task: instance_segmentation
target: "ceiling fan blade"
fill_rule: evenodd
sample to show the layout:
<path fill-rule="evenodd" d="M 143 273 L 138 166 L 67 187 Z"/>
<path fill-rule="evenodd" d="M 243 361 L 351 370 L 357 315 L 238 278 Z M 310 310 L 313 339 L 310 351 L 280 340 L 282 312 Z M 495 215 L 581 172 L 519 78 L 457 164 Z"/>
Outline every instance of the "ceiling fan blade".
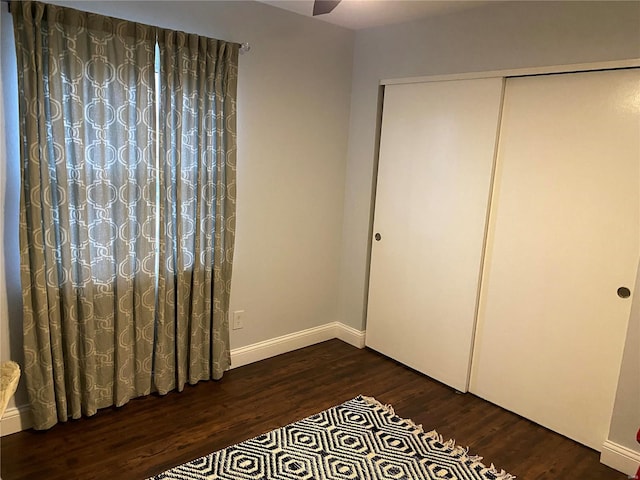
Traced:
<path fill-rule="evenodd" d="M 329 13 L 339 4 L 341 0 L 315 0 L 313 7 L 313 16 L 325 14 Z"/>

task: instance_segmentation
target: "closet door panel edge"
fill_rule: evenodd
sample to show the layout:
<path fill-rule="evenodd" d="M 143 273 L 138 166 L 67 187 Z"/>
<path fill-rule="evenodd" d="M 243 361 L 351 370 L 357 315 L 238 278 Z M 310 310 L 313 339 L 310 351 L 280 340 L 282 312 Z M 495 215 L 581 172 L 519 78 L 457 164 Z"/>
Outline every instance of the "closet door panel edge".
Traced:
<path fill-rule="evenodd" d="M 467 391 L 472 340 L 474 331 L 479 279 L 486 225 L 486 220 L 503 87 L 503 78 L 477 79 L 387 86 L 385 90 L 374 226 L 374 234 L 379 234 L 380 241 L 373 239 L 369 291 L 366 345 L 462 392 Z"/>

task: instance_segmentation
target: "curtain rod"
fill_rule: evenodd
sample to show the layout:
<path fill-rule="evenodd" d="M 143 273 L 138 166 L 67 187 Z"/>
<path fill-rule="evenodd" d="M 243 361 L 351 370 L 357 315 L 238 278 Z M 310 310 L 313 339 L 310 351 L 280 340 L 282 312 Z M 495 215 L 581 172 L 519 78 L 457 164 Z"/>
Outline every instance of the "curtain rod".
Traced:
<path fill-rule="evenodd" d="M 251 49 L 251 45 L 247 42 L 244 42 L 240 43 L 239 53 L 242 54 L 248 53 Z M 10 14 L 11 12 L 11 5 L 10 0 L 0 0 L 0 3 L 5 4 L 7 5 L 7 9 Z"/>

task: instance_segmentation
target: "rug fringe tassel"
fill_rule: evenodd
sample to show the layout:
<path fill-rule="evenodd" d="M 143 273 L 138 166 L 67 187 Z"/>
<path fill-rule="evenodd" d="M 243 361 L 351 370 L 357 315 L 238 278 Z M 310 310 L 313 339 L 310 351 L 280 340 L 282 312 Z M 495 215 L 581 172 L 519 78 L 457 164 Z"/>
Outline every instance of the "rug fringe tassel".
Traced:
<path fill-rule="evenodd" d="M 492 464 L 487 468 L 481 461 L 483 457 L 475 455 L 468 455 L 468 448 L 456 446 L 454 438 L 444 441 L 442 436 L 435 429 L 425 433 L 422 425 L 416 424 L 410 419 L 402 419 L 418 433 L 424 435 L 427 439 L 436 441 L 444 446 L 449 452 L 457 457 L 463 462 L 471 462 L 471 467 L 480 467 L 482 473 L 489 473 L 494 476 L 496 480 L 515 480 L 516 476 L 510 474 L 503 470 L 499 470 Z M 360 397 L 368 403 L 392 415 L 396 415 L 393 407 L 389 404 L 383 404 L 374 398 L 361 395 Z"/>
<path fill-rule="evenodd" d="M 378 401 L 373 397 L 361 396 L 361 398 L 370 404 L 379 408 L 391 415 L 396 415 L 394 408 L 389 404 L 383 404 Z M 417 424 L 410 419 L 404 419 L 403 417 L 403 421 L 407 423 L 411 427 L 416 430 L 416 433 L 425 434 L 422 424 Z M 434 431 L 426 433 L 426 435 L 430 435 L 433 433 L 438 434 Z"/>
<path fill-rule="evenodd" d="M 492 463 L 488 471 L 495 476 L 497 480 L 514 480 L 516 477 L 512 475 L 501 469 L 502 470 L 497 470 L 497 469 Z"/>
<path fill-rule="evenodd" d="M 395 415 L 395 412 L 393 407 L 389 404 L 383 404 L 381 403 L 373 397 L 363 396 L 361 396 L 361 398 L 370 404 L 374 406 L 378 407 L 382 409 L 388 413 Z"/>

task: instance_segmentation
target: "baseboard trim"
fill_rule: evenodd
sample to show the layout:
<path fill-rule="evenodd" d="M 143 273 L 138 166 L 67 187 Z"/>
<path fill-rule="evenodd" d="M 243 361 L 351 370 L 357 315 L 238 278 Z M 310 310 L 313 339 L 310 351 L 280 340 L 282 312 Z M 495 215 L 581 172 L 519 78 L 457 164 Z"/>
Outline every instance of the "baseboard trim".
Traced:
<path fill-rule="evenodd" d="M 618 444 L 609 440 L 604 442 L 602 448 L 600 462 L 631 477 L 632 478 L 636 473 L 640 464 L 640 452 Z"/>
<path fill-rule="evenodd" d="M 236 368 L 298 349 L 335 338 L 335 325 L 332 323 L 296 332 L 271 339 L 231 350 L 231 368 Z"/>
<path fill-rule="evenodd" d="M 31 422 L 29 414 L 29 409 L 28 405 L 22 405 L 22 406 L 7 408 L 0 422 L 0 436 L 5 436 L 25 430 L 31 427 Z"/>
<path fill-rule="evenodd" d="M 336 338 L 359 348 L 364 348 L 365 333 L 338 322 L 332 322 L 327 324 L 296 332 L 231 350 L 231 368 L 239 367 L 275 356 Z"/>
<path fill-rule="evenodd" d="M 361 331 L 347 325 L 343 324 L 339 322 L 335 322 L 336 326 L 336 337 L 344 342 L 361 349 L 365 347 L 365 331 Z"/>
<path fill-rule="evenodd" d="M 332 322 L 327 324 L 293 333 L 231 350 L 231 368 L 235 368 L 329 340 L 337 338 L 358 348 L 365 348 L 365 332 L 357 330 L 340 322 Z M 31 422 L 27 405 L 16 407 L 8 408 L 2 418 L 0 426 L 0 435 L 4 436 L 31 428 Z"/>

